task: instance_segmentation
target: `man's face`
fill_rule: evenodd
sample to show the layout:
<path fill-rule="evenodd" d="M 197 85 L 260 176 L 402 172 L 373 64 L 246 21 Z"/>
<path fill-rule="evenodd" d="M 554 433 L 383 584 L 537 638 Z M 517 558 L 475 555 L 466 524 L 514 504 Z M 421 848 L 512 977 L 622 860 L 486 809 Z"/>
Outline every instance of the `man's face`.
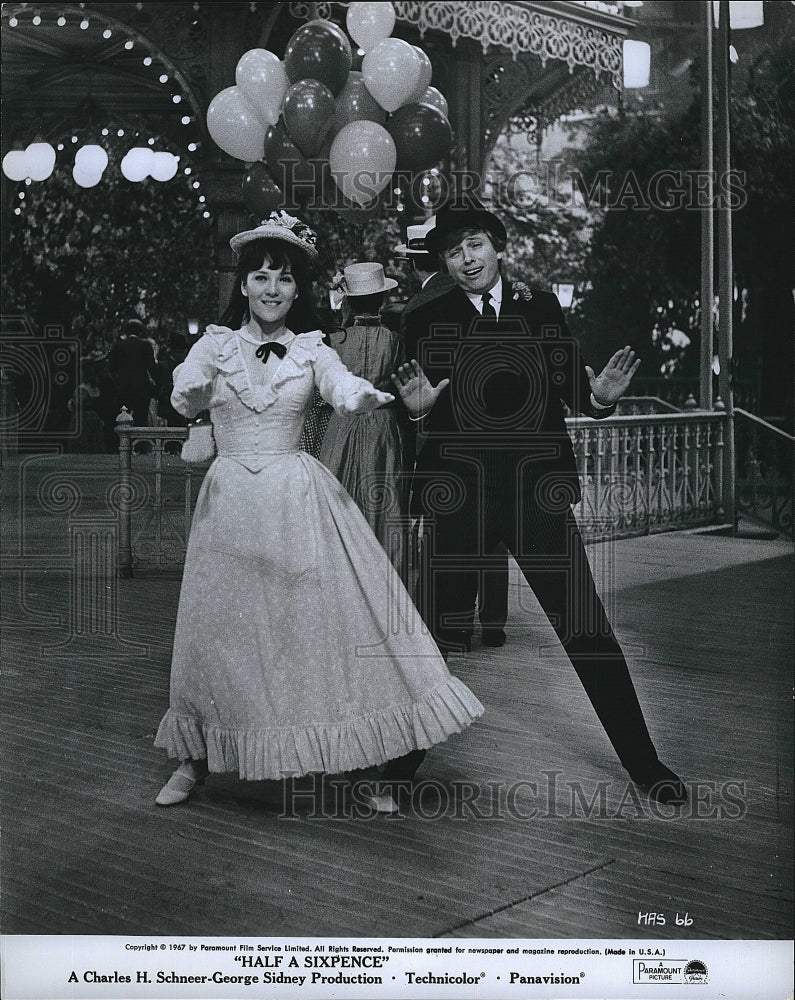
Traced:
<path fill-rule="evenodd" d="M 482 294 L 494 287 L 499 275 L 499 256 L 486 232 L 482 231 L 469 232 L 461 234 L 460 238 L 455 237 L 451 245 L 442 254 L 448 272 L 463 290 L 472 294 Z"/>

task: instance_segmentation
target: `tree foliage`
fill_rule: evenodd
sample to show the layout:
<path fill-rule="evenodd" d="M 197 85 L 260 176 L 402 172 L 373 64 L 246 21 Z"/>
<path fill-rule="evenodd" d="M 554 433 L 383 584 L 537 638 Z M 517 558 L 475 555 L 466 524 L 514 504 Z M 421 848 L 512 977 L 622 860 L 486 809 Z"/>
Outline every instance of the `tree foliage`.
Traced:
<path fill-rule="evenodd" d="M 167 184 L 150 180 L 133 185 L 115 170 L 109 168 L 96 188 L 84 189 L 75 184 L 68 166 L 60 163 L 47 181 L 27 187 L 23 214 L 14 217 L 3 276 L 3 312 L 23 314 L 35 325 L 60 324 L 85 344 L 109 336 L 125 316 L 138 315 L 156 334 L 185 333 L 186 318 L 193 316 L 209 321 L 217 311 L 216 270 L 212 225 L 197 208 L 196 193 L 182 174 Z"/>

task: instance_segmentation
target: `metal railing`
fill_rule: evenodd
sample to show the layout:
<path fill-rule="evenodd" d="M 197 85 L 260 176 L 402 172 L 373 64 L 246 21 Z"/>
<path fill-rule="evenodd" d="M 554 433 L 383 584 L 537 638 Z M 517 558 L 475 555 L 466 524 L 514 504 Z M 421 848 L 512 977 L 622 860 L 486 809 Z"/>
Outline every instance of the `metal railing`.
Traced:
<path fill-rule="evenodd" d="M 736 500 L 738 513 L 763 524 L 779 532 L 793 536 L 793 469 L 795 453 L 795 438 L 744 409 L 735 408 Z"/>
<path fill-rule="evenodd" d="M 726 415 L 719 412 L 696 412 L 612 417 L 598 422 L 579 418 L 568 418 L 567 425 L 573 442 L 581 483 L 582 499 L 574 510 L 586 540 L 633 536 L 717 523 L 722 519 L 723 425 Z"/>
<path fill-rule="evenodd" d="M 187 436 L 187 429 L 180 427 L 136 427 L 120 421 L 116 428 L 119 439 L 120 486 L 118 504 L 120 522 L 118 567 L 121 576 L 130 577 L 135 569 L 178 569 L 184 560 L 195 500 L 208 465 L 191 465 L 180 458 L 181 447 Z"/>
<path fill-rule="evenodd" d="M 722 522 L 723 425 L 725 412 L 697 412 L 615 416 L 601 421 L 567 418 L 581 479 L 583 499 L 574 510 L 587 540 L 647 534 Z M 126 577 L 136 569 L 177 570 L 183 563 L 195 500 L 207 466 L 195 466 L 182 462 L 179 452 L 188 432 L 184 428 L 136 427 L 120 421 L 116 428 L 120 438 L 119 543 L 119 570 Z M 784 516 L 782 505 L 777 504 L 780 519 Z"/>

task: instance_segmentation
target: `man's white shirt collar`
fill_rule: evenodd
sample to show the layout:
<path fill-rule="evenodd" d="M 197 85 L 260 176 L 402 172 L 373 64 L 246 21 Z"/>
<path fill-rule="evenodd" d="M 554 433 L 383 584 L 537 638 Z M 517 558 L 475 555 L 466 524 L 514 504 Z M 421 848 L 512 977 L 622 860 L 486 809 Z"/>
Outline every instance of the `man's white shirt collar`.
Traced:
<path fill-rule="evenodd" d="M 500 314 L 503 291 L 503 282 L 501 277 L 498 277 L 497 281 L 493 287 L 487 293 L 489 296 L 498 318 Z M 482 313 L 484 293 L 473 293 L 465 292 L 465 293 L 479 313 Z"/>

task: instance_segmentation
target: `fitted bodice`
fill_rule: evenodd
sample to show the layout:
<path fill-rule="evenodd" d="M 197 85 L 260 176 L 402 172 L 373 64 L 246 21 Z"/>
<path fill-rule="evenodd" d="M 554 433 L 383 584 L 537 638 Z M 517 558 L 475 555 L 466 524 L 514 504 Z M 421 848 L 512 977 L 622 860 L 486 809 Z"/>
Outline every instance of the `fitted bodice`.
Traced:
<path fill-rule="evenodd" d="M 265 366 L 258 360 L 240 332 L 211 326 L 191 351 L 186 361 L 175 370 L 172 403 L 178 411 L 189 417 L 209 407 L 219 457 L 231 458 L 255 472 L 265 468 L 271 455 L 298 451 L 301 433 L 307 413 L 313 402 L 315 386 L 335 410 L 340 410 L 347 398 L 360 391 L 364 381 L 348 371 L 335 351 L 323 344 L 320 331 L 290 337 L 284 341 L 288 353 L 281 360 L 272 355 Z"/>

